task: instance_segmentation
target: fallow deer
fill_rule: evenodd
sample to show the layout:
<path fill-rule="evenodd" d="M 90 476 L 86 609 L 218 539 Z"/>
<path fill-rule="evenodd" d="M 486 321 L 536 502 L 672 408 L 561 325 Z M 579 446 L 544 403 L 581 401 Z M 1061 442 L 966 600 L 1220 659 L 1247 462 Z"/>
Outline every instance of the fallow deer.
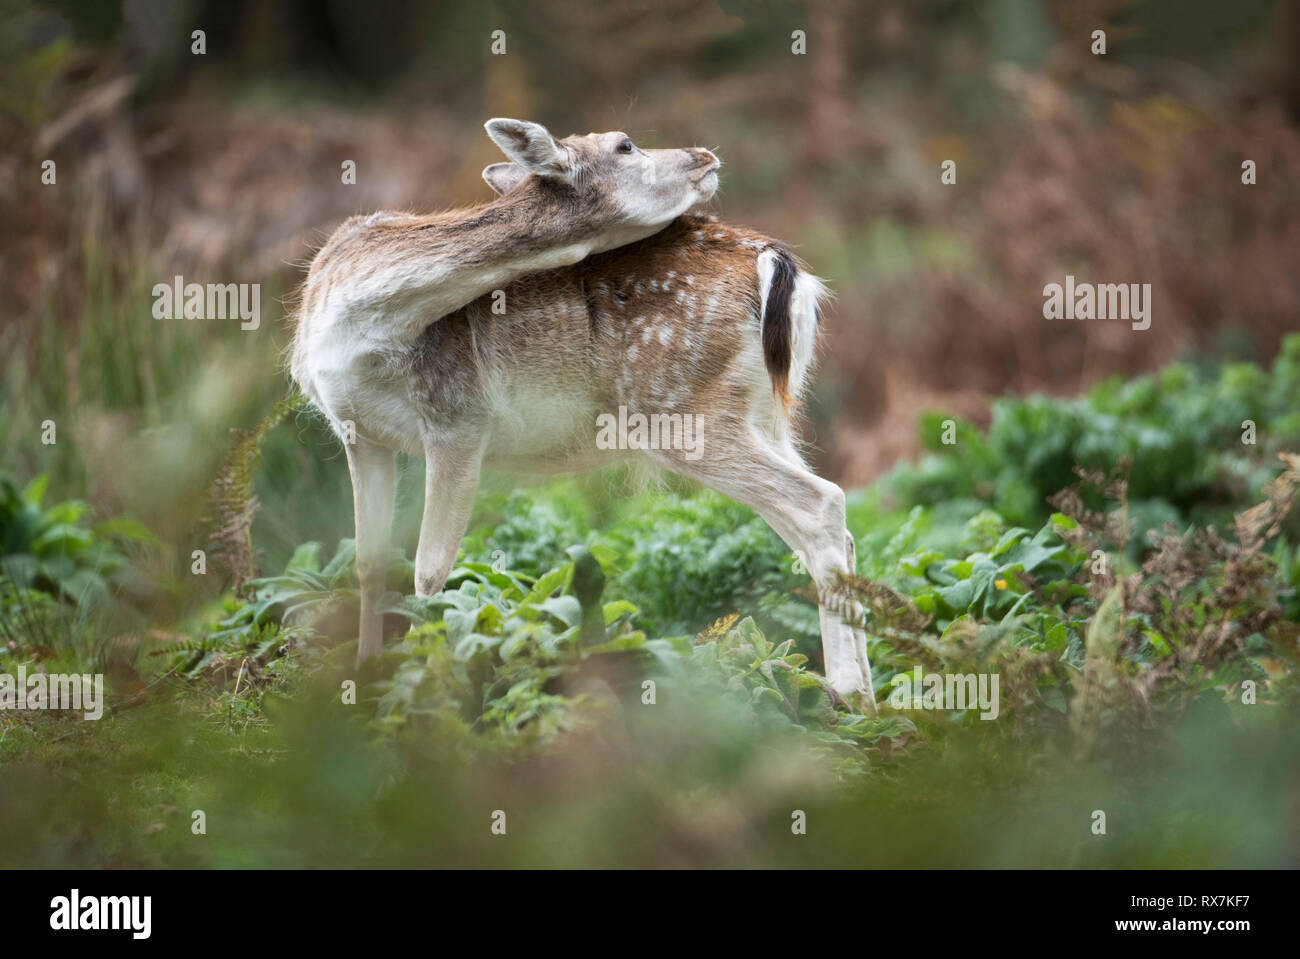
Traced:
<path fill-rule="evenodd" d="M 354 488 L 358 572 L 362 604 L 358 662 L 380 652 L 381 635 L 376 603 L 382 595 L 394 504 L 396 450 L 424 457 L 426 464 L 425 504 L 416 560 L 416 594 L 437 594 L 449 575 L 469 520 L 482 466 L 550 473 L 588 470 L 628 457 L 690 477 L 756 510 L 806 562 L 817 588 L 827 678 L 837 693 L 875 707 L 859 605 L 835 601 L 840 575 L 856 571 L 854 540 L 846 529 L 843 491 L 807 469 L 796 447 L 790 420 L 813 362 L 823 285 L 779 241 L 683 212 L 713 195 L 718 161 L 707 150 L 640 151 L 620 133 L 554 140 L 539 126 L 492 120 L 488 132 L 512 161 L 483 171 L 499 200 L 473 210 L 433 217 L 382 214 L 346 222 L 315 258 L 307 281 L 293 350 L 292 375 L 343 438 Z M 597 418 L 623 408 L 647 416 L 703 418 L 703 456 L 679 448 L 609 449 L 598 441 Z M 653 175 L 624 176 L 624 158 L 655 165 Z"/>

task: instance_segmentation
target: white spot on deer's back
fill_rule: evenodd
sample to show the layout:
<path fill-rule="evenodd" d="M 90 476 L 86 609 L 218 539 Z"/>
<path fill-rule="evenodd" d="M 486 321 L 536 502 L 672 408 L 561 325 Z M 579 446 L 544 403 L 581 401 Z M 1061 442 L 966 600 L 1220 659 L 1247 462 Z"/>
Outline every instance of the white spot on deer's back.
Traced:
<path fill-rule="evenodd" d="M 627 355 L 627 360 L 630 362 L 635 362 L 639 352 L 639 348 L 634 345 L 629 348 Z"/>
<path fill-rule="evenodd" d="M 666 345 L 670 342 L 672 334 L 671 329 L 667 326 L 661 326 L 659 329 L 658 337 L 661 344 Z"/>

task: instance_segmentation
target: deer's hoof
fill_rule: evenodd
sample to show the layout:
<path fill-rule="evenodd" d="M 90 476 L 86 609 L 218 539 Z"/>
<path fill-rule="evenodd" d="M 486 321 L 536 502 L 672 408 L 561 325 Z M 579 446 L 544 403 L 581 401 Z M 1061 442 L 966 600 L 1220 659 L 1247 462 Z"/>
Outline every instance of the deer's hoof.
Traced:
<path fill-rule="evenodd" d="M 832 679 L 831 684 L 840 699 L 855 711 L 871 715 L 876 715 L 876 705 L 872 690 L 870 681 L 857 676 Z"/>

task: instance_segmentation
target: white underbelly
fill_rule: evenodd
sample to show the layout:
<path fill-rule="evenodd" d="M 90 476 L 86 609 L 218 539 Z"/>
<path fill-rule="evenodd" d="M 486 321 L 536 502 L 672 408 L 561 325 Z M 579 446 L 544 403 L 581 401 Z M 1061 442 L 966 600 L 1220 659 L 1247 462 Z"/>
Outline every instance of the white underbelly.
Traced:
<path fill-rule="evenodd" d="M 597 446 L 597 412 L 585 398 L 559 395 L 541 385 L 523 384 L 495 397 L 491 407 L 485 461 L 493 467 L 543 472 L 561 472 L 589 468 L 609 460 Z"/>

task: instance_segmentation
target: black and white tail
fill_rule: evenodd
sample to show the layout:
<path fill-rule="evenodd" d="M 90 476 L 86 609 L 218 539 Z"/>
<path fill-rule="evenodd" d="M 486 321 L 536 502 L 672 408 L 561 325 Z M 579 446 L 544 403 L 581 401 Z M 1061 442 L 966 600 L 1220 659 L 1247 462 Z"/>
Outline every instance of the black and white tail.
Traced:
<path fill-rule="evenodd" d="M 829 294 L 823 283 L 813 275 L 783 246 L 772 244 L 759 255 L 757 267 L 762 315 L 762 345 L 765 364 L 772 383 L 774 395 L 783 414 L 789 412 L 802 394 L 807 374 L 812 364 L 819 322 L 820 304 Z"/>

